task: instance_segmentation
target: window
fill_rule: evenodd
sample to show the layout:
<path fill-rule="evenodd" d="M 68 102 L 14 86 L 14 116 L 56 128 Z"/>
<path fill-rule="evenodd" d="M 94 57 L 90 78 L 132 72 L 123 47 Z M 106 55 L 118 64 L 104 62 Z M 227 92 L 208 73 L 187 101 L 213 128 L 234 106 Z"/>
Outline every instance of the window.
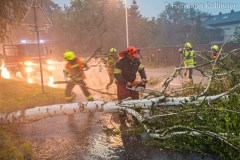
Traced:
<path fill-rule="evenodd" d="M 7 56 L 14 56 L 12 57 L 18 56 L 18 49 L 17 51 L 16 46 L 4 46 L 5 54 Z"/>
<path fill-rule="evenodd" d="M 38 45 L 36 44 L 26 44 L 24 45 L 20 45 L 20 47 L 19 47 L 22 54 L 28 56 L 38 56 Z M 46 45 L 42 44 L 40 46 L 40 54 L 43 55 L 47 55 L 47 50 Z"/>

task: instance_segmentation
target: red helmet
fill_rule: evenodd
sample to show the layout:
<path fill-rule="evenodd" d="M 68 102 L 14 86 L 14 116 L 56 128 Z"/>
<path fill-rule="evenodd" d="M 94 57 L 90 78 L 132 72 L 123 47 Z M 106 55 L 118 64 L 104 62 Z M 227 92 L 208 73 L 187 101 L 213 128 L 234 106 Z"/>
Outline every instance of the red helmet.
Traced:
<path fill-rule="evenodd" d="M 130 46 L 125 50 L 127 50 L 127 54 L 131 56 L 137 57 L 138 55 L 136 48 L 132 46 Z"/>

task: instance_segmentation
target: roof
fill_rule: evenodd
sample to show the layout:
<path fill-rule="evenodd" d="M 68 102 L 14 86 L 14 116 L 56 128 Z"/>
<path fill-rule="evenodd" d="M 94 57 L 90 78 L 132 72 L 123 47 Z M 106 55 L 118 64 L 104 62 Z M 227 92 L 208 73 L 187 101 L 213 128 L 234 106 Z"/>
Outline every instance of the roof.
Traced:
<path fill-rule="evenodd" d="M 234 12 L 223 14 L 216 15 L 211 17 L 205 21 L 203 22 L 202 23 L 203 26 L 211 26 L 223 24 L 230 23 L 239 23 L 240 21 L 240 11 L 236 12 Z"/>

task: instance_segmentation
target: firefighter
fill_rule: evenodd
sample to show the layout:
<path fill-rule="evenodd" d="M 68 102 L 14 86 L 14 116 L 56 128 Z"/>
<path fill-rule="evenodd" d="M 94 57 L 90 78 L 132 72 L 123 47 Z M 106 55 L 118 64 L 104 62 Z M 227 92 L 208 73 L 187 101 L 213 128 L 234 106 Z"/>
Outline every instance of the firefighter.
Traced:
<path fill-rule="evenodd" d="M 2 76 L 2 70 L 3 60 L 3 56 L 0 52 L 0 79 Z"/>
<path fill-rule="evenodd" d="M 65 53 L 64 51 L 63 57 L 67 62 L 64 71 L 65 72 L 67 77 L 71 79 L 72 80 L 68 83 L 67 84 L 65 92 L 66 103 L 72 103 L 74 98 L 71 94 L 71 92 L 75 85 L 78 84 L 82 90 L 88 101 L 92 101 L 94 100 L 93 97 L 87 89 L 84 79 L 86 79 L 86 77 L 83 70 L 84 68 L 84 63 L 79 59 L 75 56 L 74 52 L 70 51 L 66 51 Z"/>
<path fill-rule="evenodd" d="M 184 67 L 194 67 L 196 64 L 196 56 L 192 47 L 191 43 L 187 42 L 184 46 L 184 48 L 180 48 L 179 51 L 179 52 L 183 54 L 184 58 Z M 184 75 L 188 77 L 188 81 L 189 83 L 193 83 L 192 75 L 193 71 L 193 69 L 192 68 L 187 68 L 185 71 Z"/>
<path fill-rule="evenodd" d="M 106 66 L 110 81 L 109 82 L 106 87 L 107 90 L 109 86 L 113 83 L 114 79 L 114 68 L 115 64 L 118 59 L 117 52 L 115 48 L 111 48 L 110 51 L 110 57 L 109 55 L 106 63 Z"/>
<path fill-rule="evenodd" d="M 211 56 L 213 60 L 216 60 L 218 58 L 219 54 L 219 47 L 217 45 L 213 45 L 211 48 L 212 55 Z M 219 70 L 218 66 L 216 65 L 214 65 L 213 71 L 216 72 L 220 71 Z"/>
<path fill-rule="evenodd" d="M 126 50 L 126 51 L 121 52 L 120 55 L 122 58 L 117 61 L 115 65 L 114 72 L 114 77 L 116 81 L 117 89 L 117 94 L 118 100 L 122 100 L 127 98 L 130 97 L 133 99 L 139 99 L 139 94 L 138 92 L 127 89 L 126 87 L 132 87 L 136 81 L 135 82 L 137 72 L 139 73 L 141 78 L 141 82 L 144 83 L 146 82 L 146 76 L 145 72 L 144 67 L 140 61 L 138 57 L 138 52 L 135 47 L 131 46 L 129 46 Z"/>

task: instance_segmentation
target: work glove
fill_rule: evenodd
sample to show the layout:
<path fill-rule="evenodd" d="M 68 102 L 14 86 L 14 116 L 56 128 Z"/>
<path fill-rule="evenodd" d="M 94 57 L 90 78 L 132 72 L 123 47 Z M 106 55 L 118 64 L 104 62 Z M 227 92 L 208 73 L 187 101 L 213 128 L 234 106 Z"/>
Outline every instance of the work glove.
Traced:
<path fill-rule="evenodd" d="M 91 68 L 87 66 L 87 67 L 84 68 L 85 70 L 86 71 L 90 69 Z"/>
<path fill-rule="evenodd" d="M 146 88 L 146 86 L 147 80 L 144 78 L 142 78 L 140 83 L 137 85 L 145 88 Z"/>
<path fill-rule="evenodd" d="M 73 81 L 76 77 L 77 79 L 76 75 L 72 75 L 70 77 Z"/>
<path fill-rule="evenodd" d="M 148 81 L 144 78 L 142 78 L 141 81 L 142 83 L 146 83 Z"/>
<path fill-rule="evenodd" d="M 132 87 L 132 83 L 131 82 L 127 82 L 126 85 L 126 87 L 130 87 L 131 88 Z"/>
<path fill-rule="evenodd" d="M 71 79 L 74 80 L 79 77 L 80 73 L 80 72 L 76 74 L 70 76 Z"/>

